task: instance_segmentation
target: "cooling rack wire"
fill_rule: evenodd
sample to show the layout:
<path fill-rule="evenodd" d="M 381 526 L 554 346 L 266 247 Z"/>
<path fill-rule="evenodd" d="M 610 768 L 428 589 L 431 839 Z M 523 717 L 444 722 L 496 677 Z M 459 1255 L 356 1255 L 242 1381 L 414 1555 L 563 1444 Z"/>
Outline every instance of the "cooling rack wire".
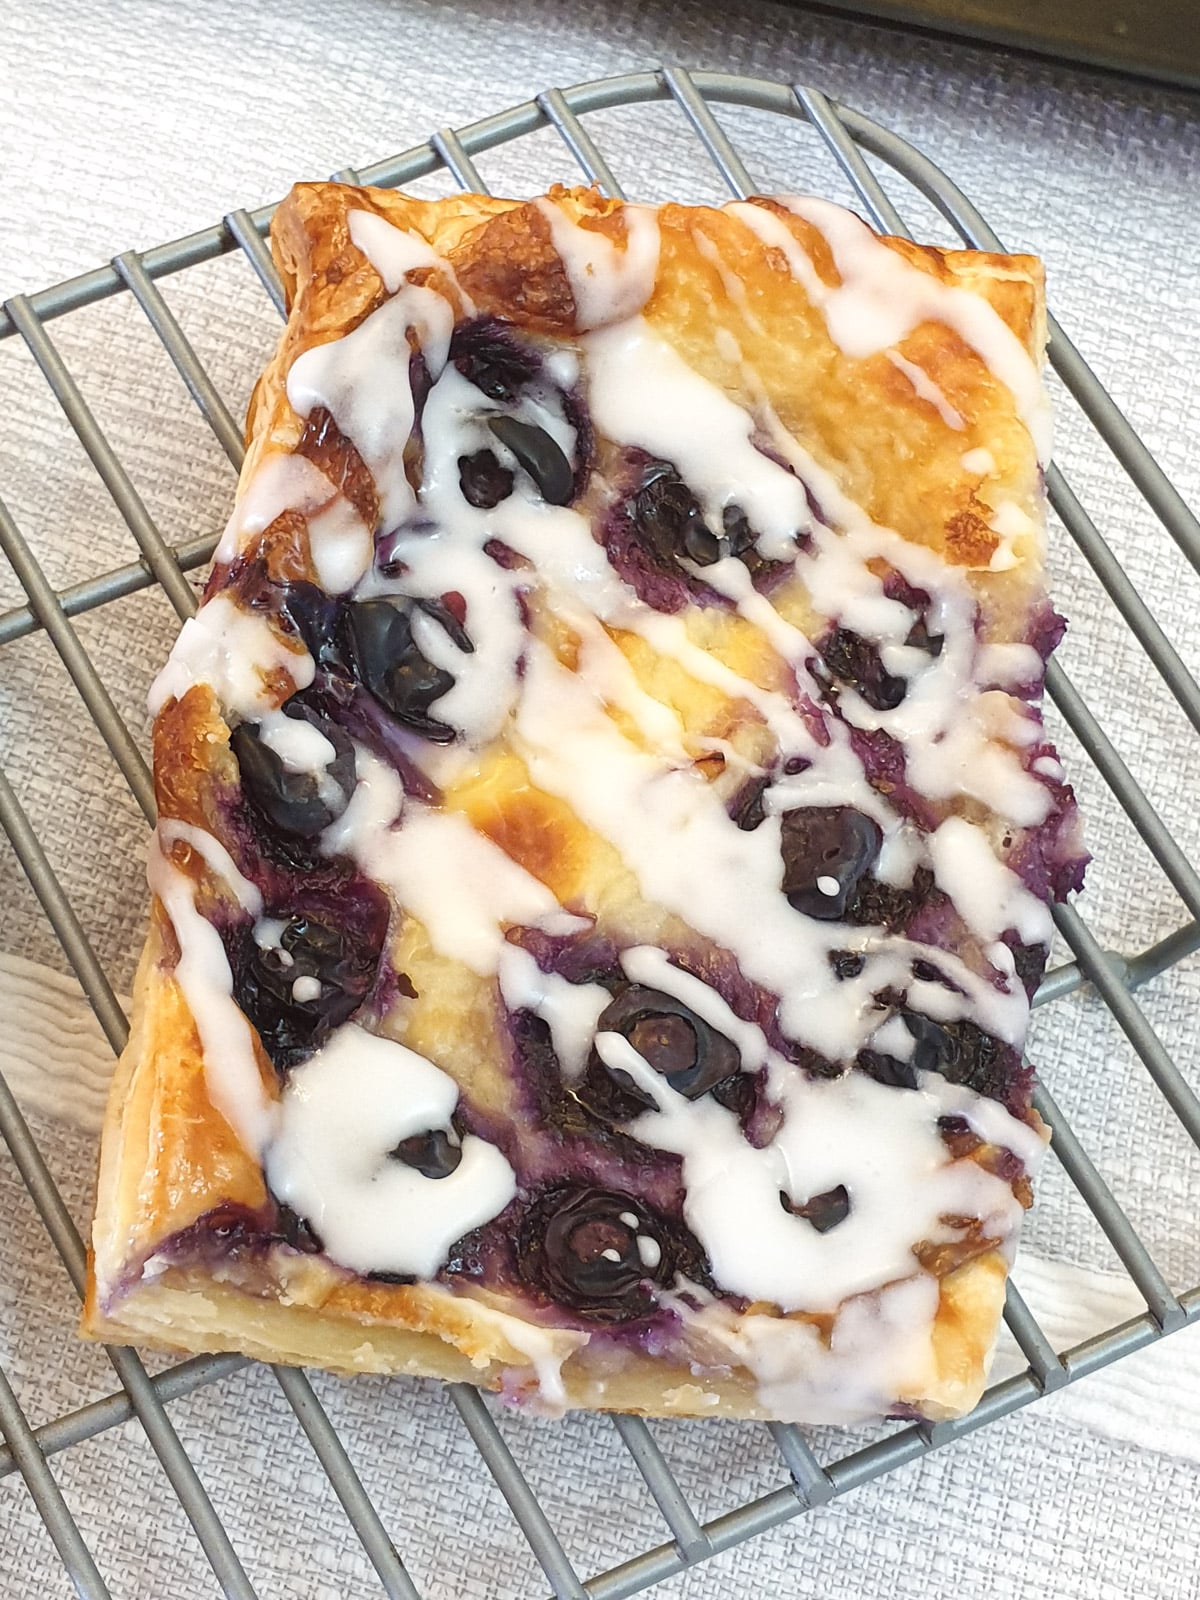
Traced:
<path fill-rule="evenodd" d="M 775 1489 L 702 1524 L 679 1484 L 652 1429 L 638 1417 L 610 1419 L 661 1517 L 663 1541 L 594 1576 L 578 1572 L 478 1391 L 452 1384 L 446 1394 L 558 1600 L 611 1600 L 633 1594 L 1017 1410 L 1200 1317 L 1200 1286 L 1175 1293 L 1044 1084 L 1034 1102 L 1053 1130 L 1053 1153 L 1097 1221 L 1145 1304 L 1145 1312 L 1059 1354 L 1011 1283 L 1004 1318 L 1028 1366 L 989 1389 L 974 1412 L 957 1422 L 900 1426 L 837 1460 L 824 1460 L 795 1427 L 755 1424 L 783 1479 Z M 0 644 L 12 648 L 39 629 L 48 637 L 148 822 L 155 808 L 149 768 L 71 620 L 157 583 L 182 619 L 197 608 L 188 574 L 208 562 L 215 537 L 168 544 L 84 398 L 48 326 L 112 295 L 131 295 L 161 341 L 189 394 L 235 469 L 243 455 L 242 433 L 156 283 L 230 252 L 242 251 L 277 310 L 283 312 L 282 288 L 264 240 L 273 207 L 230 213 L 219 224 L 5 304 L 0 335 L 23 340 L 137 544 L 139 559 L 56 590 L 1 501 L 0 542 L 28 601 L 0 615 Z M 666 69 L 557 89 L 363 170 L 336 173 L 341 181 L 396 187 L 444 171 L 464 189 L 487 191 L 473 157 L 541 130 L 553 129 L 587 179 L 616 197 L 623 191 L 582 117 L 615 108 L 667 101 L 690 128 L 734 196 L 755 192 L 754 179 L 713 111 L 715 105 L 744 107 L 808 123 L 879 229 L 904 236 L 908 232 L 868 156 L 880 161 L 939 212 L 965 245 L 1004 248 L 978 210 L 938 167 L 892 131 L 813 90 L 722 74 Z M 227 1379 L 247 1362 L 236 1356 L 190 1358 L 150 1376 L 136 1354 L 116 1347 L 106 1352 L 120 1387 L 102 1398 L 33 1428 L 0 1369 L 0 1476 L 20 1473 L 79 1595 L 100 1600 L 110 1593 L 51 1469 L 52 1457 L 136 1418 L 184 1510 L 220 1591 L 233 1600 L 253 1600 L 256 1590 L 171 1419 L 171 1402 Z M 1049 1004 L 1090 983 L 1190 1138 L 1200 1145 L 1200 1102 L 1139 1005 L 1135 990 L 1200 947 L 1200 877 L 1061 666 L 1051 663 L 1048 694 L 1183 904 L 1188 918 L 1166 938 L 1133 954 L 1105 950 L 1073 906 L 1055 908 L 1056 927 L 1071 956 L 1048 974 L 1034 1003 Z M 1050 363 L 1185 560 L 1200 572 L 1200 525 L 1060 327 L 1051 319 Z M 304 1371 L 275 1367 L 274 1377 L 388 1596 L 414 1600 L 422 1593 L 387 1530 L 388 1507 L 375 1505 Z M 124 1044 L 128 1024 L 111 982 L 8 776 L 0 771 L 0 823 L 115 1052 Z M 1190 726 L 1200 732 L 1200 688 L 1059 469 L 1050 468 L 1047 487 L 1053 508 Z M 76 1291 L 82 1290 L 85 1246 L 10 1090 L 0 1077 L 0 1131 Z"/>

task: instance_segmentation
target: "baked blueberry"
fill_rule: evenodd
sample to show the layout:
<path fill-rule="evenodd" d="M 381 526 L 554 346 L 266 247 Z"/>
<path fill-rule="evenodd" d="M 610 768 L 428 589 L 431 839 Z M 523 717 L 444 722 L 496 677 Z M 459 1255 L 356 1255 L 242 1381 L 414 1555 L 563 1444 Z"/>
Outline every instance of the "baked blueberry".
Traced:
<path fill-rule="evenodd" d="M 273 1235 L 300 1253 L 310 1254 L 319 1253 L 323 1250 L 323 1242 L 311 1224 L 285 1203 L 277 1203 Z"/>
<path fill-rule="evenodd" d="M 859 976 L 864 969 L 866 959 L 863 953 L 847 950 L 834 950 L 829 953 L 829 961 L 837 979 L 844 981 Z"/>
<path fill-rule="evenodd" d="M 660 567 L 671 571 L 683 557 L 701 566 L 714 564 L 721 556 L 720 543 L 705 522 L 699 502 L 670 463 L 654 460 L 644 470 L 640 485 L 627 504 L 628 513 L 647 552 Z"/>
<path fill-rule="evenodd" d="M 641 985 L 630 985 L 616 995 L 598 1018 L 596 1033 L 611 1032 L 626 1038 L 651 1069 L 662 1076 L 672 1089 L 689 1099 L 697 1099 L 741 1071 L 741 1056 L 736 1046 L 677 999 Z M 656 1104 L 651 1095 L 622 1070 L 608 1067 L 594 1048 L 583 1078 L 575 1091 L 579 1099 L 605 1121 L 623 1121 Z"/>
<path fill-rule="evenodd" d="M 591 1187 L 571 1186 L 547 1192 L 530 1208 L 521 1231 L 518 1256 L 519 1270 L 530 1285 L 586 1320 L 613 1322 L 637 1319 L 654 1309 L 653 1284 L 663 1285 L 673 1280 L 675 1254 L 667 1227 L 630 1196 Z"/>
<path fill-rule="evenodd" d="M 455 681 L 450 673 L 426 660 L 412 634 L 413 602 L 396 604 L 388 599 L 357 601 L 346 608 L 346 623 L 350 657 L 355 675 L 386 710 L 401 723 L 436 743 L 449 743 L 456 737 L 453 728 L 429 715 L 429 707 L 449 691 Z M 456 623 L 458 648 L 463 648 L 465 636 Z M 445 627 L 447 618 L 440 609 L 436 614 Z"/>
<path fill-rule="evenodd" d="M 880 711 L 893 710 L 901 704 L 907 692 L 907 681 L 888 672 L 884 667 L 878 645 L 850 630 L 838 627 L 829 634 L 821 647 L 821 653 L 827 673 L 840 685 L 855 689 L 872 708 Z"/>
<path fill-rule="evenodd" d="M 493 435 L 509 450 L 537 486 L 544 500 L 549 504 L 562 506 L 569 503 L 573 496 L 574 484 L 574 470 L 569 459 L 557 441 L 541 426 L 510 416 L 496 416 L 488 419 L 488 426 Z"/>
<path fill-rule="evenodd" d="M 904 1022 L 914 1041 L 912 1059 L 917 1071 L 943 1072 L 957 1062 L 960 1052 L 958 1042 L 946 1026 L 920 1014 L 907 1011 L 902 1013 Z"/>
<path fill-rule="evenodd" d="M 782 814 L 781 851 L 784 865 L 783 890 L 792 907 L 819 920 L 836 920 L 844 917 L 849 900 L 878 857 L 883 835 L 873 819 L 850 807 L 802 807 Z"/>
<path fill-rule="evenodd" d="M 750 780 L 735 796 L 731 805 L 730 815 L 741 831 L 752 831 L 759 827 L 765 819 L 764 797 L 770 785 L 770 779 L 763 777 Z"/>
<path fill-rule="evenodd" d="M 540 373 L 542 362 L 538 352 L 520 342 L 506 324 L 493 317 L 483 317 L 458 325 L 452 335 L 448 358 L 463 377 L 492 401 L 510 402 Z"/>
<path fill-rule="evenodd" d="M 930 634 L 926 618 L 922 616 L 917 619 L 905 640 L 906 645 L 924 650 L 932 658 L 937 658 L 941 653 L 944 646 L 944 634 Z"/>
<path fill-rule="evenodd" d="M 259 723 L 244 722 L 232 731 L 230 747 L 238 763 L 243 793 L 274 829 L 292 839 L 313 839 L 344 811 L 355 785 L 354 751 L 350 740 L 340 728 L 302 704 L 296 696 L 283 708 L 288 717 L 307 722 L 334 746 L 335 757 L 320 773 L 288 771 L 279 755 L 263 741 Z"/>
<path fill-rule="evenodd" d="M 851 1209 L 849 1194 L 845 1185 L 838 1185 L 833 1188 L 813 1196 L 802 1204 L 795 1203 L 785 1191 L 780 1191 L 780 1202 L 789 1213 L 807 1220 L 818 1233 L 824 1234 L 846 1219 Z"/>
<path fill-rule="evenodd" d="M 338 600 L 328 595 L 315 585 L 300 581 L 294 581 L 282 586 L 281 615 L 299 637 L 314 659 L 318 672 L 345 673 L 347 669 L 338 626 L 342 608 Z"/>
<path fill-rule="evenodd" d="M 475 508 L 489 510 L 511 495 L 514 482 L 514 474 L 502 465 L 492 450 L 485 448 L 472 454 L 459 457 L 458 462 L 460 489 L 466 502 Z"/>
<path fill-rule="evenodd" d="M 848 900 L 846 910 L 847 919 L 860 926 L 880 926 L 894 932 L 905 928 L 937 894 L 932 872 L 927 867 L 916 867 L 910 884 L 901 886 L 884 883 L 870 873 L 865 874 Z"/>
<path fill-rule="evenodd" d="M 260 947 L 247 927 L 234 961 L 234 994 L 237 1004 L 256 1029 L 268 1057 L 280 1072 L 287 1072 L 317 1050 L 334 1030 L 358 1011 L 374 984 L 378 967 L 378 951 L 359 944 L 339 928 L 309 916 L 292 916 L 282 931 L 278 945 Z"/>
<path fill-rule="evenodd" d="M 431 1179 L 440 1179 L 448 1176 L 458 1168 L 462 1158 L 461 1145 L 456 1135 L 441 1129 L 433 1129 L 409 1137 L 401 1141 L 391 1152 L 393 1158 L 414 1169 Z"/>
<path fill-rule="evenodd" d="M 854 1062 L 854 1067 L 884 1086 L 908 1089 L 918 1089 L 919 1083 L 914 1064 L 910 1061 L 902 1061 L 896 1057 L 867 1048 L 859 1051 Z"/>
<path fill-rule="evenodd" d="M 918 1070 L 937 1072 L 952 1083 L 964 1085 L 980 1094 L 1006 1102 L 1020 1078 L 1021 1067 L 1019 1052 L 986 1033 L 976 1024 L 967 1020 L 939 1022 L 905 1009 L 901 1014 L 908 1030 L 914 1038 L 913 1063 Z"/>

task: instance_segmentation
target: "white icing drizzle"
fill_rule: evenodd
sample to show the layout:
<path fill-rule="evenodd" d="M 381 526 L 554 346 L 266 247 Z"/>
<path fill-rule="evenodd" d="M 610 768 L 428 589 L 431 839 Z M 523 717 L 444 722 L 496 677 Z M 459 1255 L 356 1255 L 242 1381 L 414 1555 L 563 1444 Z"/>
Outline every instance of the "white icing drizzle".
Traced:
<path fill-rule="evenodd" d="M 373 212 L 356 208 L 347 213 L 347 224 L 351 240 L 380 275 L 389 293 L 396 294 L 409 273 L 421 269 L 431 269 L 444 273 L 457 288 L 457 282 L 447 262 L 418 234 L 397 227 Z"/>
<path fill-rule="evenodd" d="M 186 843 L 198 853 L 212 872 L 222 879 L 242 909 L 255 918 L 260 917 L 263 903 L 261 893 L 255 885 L 241 873 L 225 846 L 207 831 L 177 819 L 163 818 L 158 823 L 156 832 L 159 845 L 169 846 L 177 841 Z"/>
<path fill-rule="evenodd" d="M 1018 558 L 1013 546 L 1019 540 L 1037 552 L 1040 560 L 1045 554 L 1045 538 L 1043 529 L 1013 501 L 1004 501 L 993 510 L 988 522 L 989 528 L 999 536 L 999 543 L 989 562 L 989 570 L 1007 570 L 1018 564 Z"/>
<path fill-rule="evenodd" d="M 325 767 L 336 758 L 333 743 L 316 727 L 301 718 L 289 716 L 281 711 L 266 714 L 258 723 L 258 737 L 280 760 L 286 770 L 294 773 L 313 772 Z"/>
<path fill-rule="evenodd" d="M 281 515 L 292 510 L 306 519 L 309 549 L 318 582 L 331 594 L 345 593 L 359 581 L 370 566 L 373 553 L 373 533 L 352 506 L 321 471 L 302 454 L 271 454 L 256 470 L 229 521 L 214 557 L 218 563 L 231 563 L 247 540 L 264 531 Z"/>
<path fill-rule="evenodd" d="M 251 1027 L 232 998 L 232 975 L 219 932 L 196 908 L 193 883 L 164 855 L 156 832 L 149 851 L 148 876 L 151 889 L 160 900 L 175 932 L 181 954 L 173 972 L 197 1029 L 202 1047 L 206 1090 L 214 1107 L 223 1115 L 246 1149 L 258 1157 L 274 1131 L 277 1107 L 265 1090 L 255 1055 Z M 177 832 L 183 825 L 167 823 L 167 831 L 192 843 L 223 876 L 223 849 L 215 839 L 208 846 L 199 841 L 200 830 Z"/>
<path fill-rule="evenodd" d="M 309 774 L 316 780 L 318 797 L 333 809 L 340 809 L 345 801 L 344 790 L 327 770 L 338 754 L 333 744 L 317 727 L 301 718 L 288 716 L 282 709 L 265 714 L 257 723 L 259 740 L 278 757 L 287 772 Z"/>
<path fill-rule="evenodd" d="M 438 376 L 446 363 L 455 312 L 443 295 L 429 287 L 405 283 L 354 330 L 340 338 L 305 350 L 294 361 L 287 375 L 287 396 L 296 413 L 305 418 L 319 405 L 328 410 L 344 435 L 353 441 L 375 480 L 384 527 L 396 525 L 415 503 L 404 469 L 404 454 L 414 422 L 414 403 L 409 375 L 410 335 L 417 339 L 431 376 Z"/>
<path fill-rule="evenodd" d="M 302 455 L 276 453 L 269 456 L 256 469 L 244 493 L 239 497 L 214 556 L 218 564 L 232 562 L 247 539 L 264 531 L 283 513 L 294 510 L 306 517 L 324 507 L 337 493 L 333 485 L 313 463 Z"/>
<path fill-rule="evenodd" d="M 504 1002 L 511 1011 L 528 1010 L 539 1016 L 549 1027 L 555 1052 L 564 1076 L 569 1079 L 578 1078 L 586 1065 L 599 1016 L 611 999 L 609 992 L 599 984 L 572 984 L 556 974 L 543 972 L 529 952 L 510 944 L 501 952 L 497 973 Z"/>
<path fill-rule="evenodd" d="M 784 1112 L 782 1126 L 768 1145 L 758 1150 L 746 1141 L 734 1114 L 707 1097 L 693 1102 L 675 1092 L 620 1034 L 601 1033 L 595 1048 L 609 1066 L 627 1072 L 658 1105 L 631 1124 L 638 1140 L 682 1156 L 686 1220 L 707 1251 L 716 1280 L 728 1291 L 790 1310 L 821 1312 L 835 1309 L 843 1299 L 913 1273 L 915 1240 L 946 1241 L 959 1235 L 942 1217 L 972 1215 L 1006 1238 L 1018 1223 L 1021 1208 L 1008 1183 L 970 1162 L 953 1162 L 935 1126 L 951 1087 L 937 1074 L 922 1074 L 919 1091 L 894 1089 L 856 1072 L 836 1080 L 811 1080 L 777 1056 L 770 1057 L 769 1090 Z M 823 1234 L 780 1204 L 781 1191 L 798 1203 L 843 1183 L 850 1194 L 850 1213 L 838 1227 Z"/>
<path fill-rule="evenodd" d="M 1033 645 L 1016 642 L 1004 643 L 993 643 L 982 645 L 977 653 L 975 670 L 978 681 L 985 686 L 1009 689 L 1039 681 L 1042 670 L 1042 659 Z"/>
<path fill-rule="evenodd" d="M 567 1397 L 562 1375 L 562 1366 L 573 1354 L 589 1342 L 590 1335 L 583 1331 L 550 1327 L 505 1313 L 473 1296 L 470 1301 L 472 1322 L 489 1326 L 528 1360 L 536 1375 L 538 1386 L 539 1409 L 543 1415 L 558 1416 L 565 1410 Z"/>
<path fill-rule="evenodd" d="M 280 1105 L 279 1129 L 265 1160 L 271 1192 L 312 1223 L 332 1260 L 357 1272 L 383 1271 L 432 1278 L 441 1267 L 453 1242 L 501 1212 L 517 1191 L 512 1168 L 496 1148 L 470 1134 L 462 1140 L 460 1165 L 447 1176 L 433 1180 L 388 1154 L 403 1140 L 431 1129 L 447 1129 L 460 1092 L 455 1081 L 423 1057 L 395 1041 L 375 1036 L 349 1022 L 338 1029 L 320 1051 L 291 1072 Z"/>
<path fill-rule="evenodd" d="M 370 567 L 373 554 L 373 532 L 341 494 L 332 497 L 323 508 L 307 517 L 309 550 L 317 581 L 328 593 L 336 595 L 346 593 L 356 585 Z"/>
<path fill-rule="evenodd" d="M 766 408 L 761 414 L 775 448 L 799 470 L 838 525 L 838 531 L 814 525 L 811 550 L 797 554 L 795 565 L 809 588 L 814 609 L 868 636 L 901 638 L 896 620 L 910 614 L 882 596 L 882 586 L 865 562 L 881 555 L 906 578 L 934 596 L 929 627 L 944 634 L 941 656 L 924 665 L 895 712 L 875 712 L 853 689 L 843 692 L 839 705 L 845 719 L 864 729 L 883 728 L 904 745 L 908 777 L 914 787 L 932 799 L 951 800 L 960 794 L 980 800 L 998 815 L 1026 827 L 1044 822 L 1052 802 L 1044 787 L 1026 773 L 1017 754 L 994 741 L 980 714 L 982 697 L 976 688 L 974 610 L 964 579 L 933 555 L 874 523 L 842 493 L 832 475 L 819 466 Z"/>
<path fill-rule="evenodd" d="M 564 913 L 552 893 L 483 835 L 477 833 L 460 813 L 432 810 L 415 802 L 405 803 L 401 782 L 395 771 L 361 749 L 357 753 L 358 786 L 345 813 L 325 831 L 325 849 L 349 854 L 367 875 L 395 891 L 404 907 L 424 925 L 434 949 L 444 957 L 461 961 L 481 976 L 496 976 L 508 945 L 503 930 L 510 926 L 538 927 L 549 933 L 570 933 L 588 925 L 584 920 Z M 394 826 L 404 808 L 402 826 Z"/>
<path fill-rule="evenodd" d="M 933 405 L 946 425 L 958 432 L 966 427 L 962 415 L 952 406 L 942 390 L 919 365 L 908 360 L 894 350 L 887 350 L 887 359 L 909 379 L 915 393 L 922 399 Z"/>
<path fill-rule="evenodd" d="M 753 309 L 743 281 L 729 266 L 719 246 L 699 226 L 691 229 L 691 236 L 700 254 L 717 272 L 727 297 L 736 306 L 750 328 L 762 337 L 766 334 L 763 325 Z M 717 329 L 718 339 L 732 337 L 724 327 Z"/>
<path fill-rule="evenodd" d="M 184 624 L 167 662 L 154 681 L 147 696 L 150 713 L 156 716 L 170 699 L 181 699 L 195 683 L 209 684 L 227 715 L 252 719 L 274 706 L 279 697 L 268 688 L 267 677 L 282 669 L 297 690 L 311 684 L 316 666 L 307 651 L 285 641 L 268 616 L 242 609 L 228 596 L 218 593 Z"/>
<path fill-rule="evenodd" d="M 880 241 L 877 235 L 852 213 L 823 200 L 780 196 L 780 203 L 815 227 L 828 245 L 842 281 L 836 288 L 827 287 L 782 219 L 759 206 L 737 202 L 727 207 L 768 246 L 781 249 L 811 301 L 823 311 L 831 338 L 846 355 L 860 359 L 891 349 L 924 321 L 939 321 L 956 332 L 1010 391 L 1043 465 L 1049 460 L 1052 446 L 1050 410 L 1038 369 L 1013 332 L 982 296 L 928 274 Z"/>
<path fill-rule="evenodd" d="M 619 248 L 608 235 L 574 222 L 555 201 L 548 198 L 535 202 L 550 227 L 551 240 L 565 267 L 575 303 L 577 329 L 593 329 L 628 318 L 640 312 L 653 292 L 660 248 L 660 237 L 655 209 L 634 204 L 623 207 L 626 235 L 624 250 Z"/>
<path fill-rule="evenodd" d="M 965 471 L 982 477 L 994 473 L 996 469 L 996 463 L 993 455 L 987 448 L 979 447 L 965 452 L 960 459 L 960 463 Z"/>
<path fill-rule="evenodd" d="M 640 318 L 588 335 L 583 341 L 589 379 L 589 402 L 596 429 L 617 442 L 642 448 L 673 463 L 698 497 L 712 523 L 719 529 L 723 507 L 736 502 L 773 550 L 785 550 L 790 556 L 797 535 L 810 527 L 812 520 L 802 483 L 753 446 L 754 419 L 723 392 L 700 376 Z"/>
<path fill-rule="evenodd" d="M 288 925 L 288 919 L 279 917 L 261 917 L 255 922 L 252 932 L 253 939 L 260 949 L 280 949 L 281 936 Z"/>
<path fill-rule="evenodd" d="M 743 1366 L 755 1376 L 759 1401 L 773 1417 L 807 1423 L 848 1424 L 876 1417 L 893 1407 L 897 1396 L 926 1394 L 935 1376 L 928 1331 L 938 1307 L 938 1284 L 931 1276 L 921 1275 L 887 1285 L 874 1294 L 849 1301 L 841 1310 L 827 1348 L 812 1325 L 764 1315 L 736 1316 L 718 1301 L 687 1313 L 689 1338 L 707 1353 L 711 1366 Z"/>
<path fill-rule="evenodd" d="M 844 985 L 833 982 L 826 956 L 845 938 L 839 923 L 818 923 L 791 908 L 781 894 L 780 822 L 771 815 L 753 832 L 740 831 L 706 781 L 691 769 L 674 769 L 624 741 L 587 686 L 531 641 L 512 739 L 537 786 L 564 799 L 583 822 L 615 846 L 637 878 L 643 897 L 680 915 L 699 933 L 734 954 L 744 974 L 781 998 L 780 1019 L 783 1030 L 837 1060 L 850 1059 L 869 1037 L 869 989 L 906 981 L 911 950 L 899 940 L 873 951 L 861 982 L 868 981 L 860 1013 L 852 1009 Z M 947 959 L 995 1031 L 1008 1040 L 1020 1037 L 1024 1024 L 1024 999 L 997 993 L 951 958 Z"/>
<path fill-rule="evenodd" d="M 983 940 L 996 940 L 1007 929 L 1015 929 L 1024 942 L 1031 944 L 1049 943 L 1054 929 L 1049 911 L 1023 884 L 1013 871 L 996 858 L 992 842 L 983 829 L 958 817 L 949 817 L 929 836 L 928 844 L 936 881 L 950 896 L 964 922 Z"/>

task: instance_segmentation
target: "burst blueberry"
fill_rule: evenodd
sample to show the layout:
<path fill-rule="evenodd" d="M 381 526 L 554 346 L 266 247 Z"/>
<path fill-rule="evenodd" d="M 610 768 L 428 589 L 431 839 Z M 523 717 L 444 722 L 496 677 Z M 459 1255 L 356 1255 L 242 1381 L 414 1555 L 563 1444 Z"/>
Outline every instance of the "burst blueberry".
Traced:
<path fill-rule="evenodd" d="M 908 685 L 906 679 L 889 673 L 884 666 L 878 645 L 847 629 L 838 627 L 824 641 L 821 651 L 826 671 L 837 684 L 856 690 L 870 707 L 880 711 L 895 710 L 907 695 Z"/>
<path fill-rule="evenodd" d="M 520 343 L 508 325 L 493 317 L 484 317 L 462 323 L 455 329 L 450 343 L 449 358 L 460 374 L 491 400 L 510 402 L 539 374 L 543 362 L 538 352 Z"/>
<path fill-rule="evenodd" d="M 492 450 L 485 448 L 472 454 L 459 457 L 458 464 L 460 489 L 468 504 L 478 509 L 491 510 L 512 494 L 514 481 L 513 472 L 502 465 Z"/>

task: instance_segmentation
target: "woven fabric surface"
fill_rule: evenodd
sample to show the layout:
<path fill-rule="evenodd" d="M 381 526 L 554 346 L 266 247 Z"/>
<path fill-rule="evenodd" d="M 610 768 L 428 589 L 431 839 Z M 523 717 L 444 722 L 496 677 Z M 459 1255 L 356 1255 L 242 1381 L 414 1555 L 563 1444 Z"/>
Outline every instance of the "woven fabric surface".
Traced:
<path fill-rule="evenodd" d="M 1046 259 L 1053 309 L 1186 497 L 1200 502 L 1200 274 L 1193 175 L 1200 160 L 1200 107 L 1187 95 L 818 16 L 780 5 L 487 0 L 452 8 L 409 0 L 214 0 L 185 9 L 160 0 L 10 0 L 0 46 L 1 296 L 29 290 L 279 196 L 292 180 L 368 163 L 557 85 L 670 63 L 812 84 L 908 137 L 961 184 L 1006 241 Z M 666 1583 L 667 1595 L 1110 1597 L 1193 1596 L 1200 1475 L 1200 1343 L 1190 1331 Z M 0 648 L 0 758 L 117 989 L 128 990 L 145 916 L 144 820 L 48 641 L 40 634 Z M 423 1595 L 536 1597 L 548 1587 L 446 1397 L 435 1384 L 314 1380 Z M 261 1595 L 311 1600 L 377 1594 L 378 1582 L 271 1373 L 254 1367 L 172 1404 L 171 1413 Z M 1200 1282 L 1200 1159 L 1100 1001 L 1084 990 L 1036 1014 L 1030 1049 L 1046 1081 L 1174 1287 Z M 108 1050 L 11 850 L 0 851 L 0 1059 L 81 1228 L 86 1225 Z M 149 513 L 173 543 L 218 530 L 227 515 L 234 475 L 137 307 L 126 295 L 59 319 L 49 329 Z M 1066 533 L 1053 531 L 1052 586 L 1072 625 L 1059 659 L 1185 851 L 1200 860 L 1197 738 Z M 0 497 L 58 588 L 137 558 L 137 546 L 19 339 L 0 342 Z M 114 1595 L 189 1600 L 219 1591 L 144 1435 L 131 1423 L 53 1458 L 54 1469 Z M 0 1158 L 0 1359 L 35 1426 L 110 1392 L 115 1380 L 103 1354 L 75 1340 L 73 1292 L 11 1162 Z M 584 1416 L 558 1425 L 498 1413 L 503 1432 L 583 1577 L 660 1543 L 668 1535 L 610 1423 Z M 1072 403 L 1062 400 L 1056 457 L 1189 669 L 1200 670 L 1200 582 Z M 1060 1349 L 1139 1312 L 1141 1303 L 1088 1210 L 1051 1158 L 1017 1278 Z M 1103 945 L 1130 955 L 1181 926 L 1187 914 L 1112 795 L 1052 712 L 1086 815 L 1095 861 L 1080 909 Z M 243 257 L 231 256 L 164 281 L 164 294 L 238 418 L 279 322 Z M 587 124 L 632 197 L 704 201 L 722 195 L 719 176 L 674 106 L 599 112 Z M 764 1429 L 731 1424 L 661 1425 L 656 1435 L 699 1516 L 714 1517 L 787 1481 Z M 179 624 L 162 593 L 147 590 L 77 619 L 76 629 L 145 750 L 145 691 Z M 760 188 L 852 196 L 816 136 L 800 122 L 726 108 L 718 113 Z M 18 1474 L 0 1483 L 0 1562 L 12 1600 L 70 1593 L 70 1585 Z M 1139 993 L 1152 1025 L 1196 1084 L 1200 963 L 1193 957 Z M 546 130 L 478 158 L 497 192 L 531 193 L 576 170 L 557 137 Z M 918 236 L 949 244 L 947 225 L 903 182 L 885 182 Z M 811 1442 L 830 1461 L 883 1432 L 821 1430 Z M 25 599 L 12 571 L 0 562 L 0 612 Z"/>

